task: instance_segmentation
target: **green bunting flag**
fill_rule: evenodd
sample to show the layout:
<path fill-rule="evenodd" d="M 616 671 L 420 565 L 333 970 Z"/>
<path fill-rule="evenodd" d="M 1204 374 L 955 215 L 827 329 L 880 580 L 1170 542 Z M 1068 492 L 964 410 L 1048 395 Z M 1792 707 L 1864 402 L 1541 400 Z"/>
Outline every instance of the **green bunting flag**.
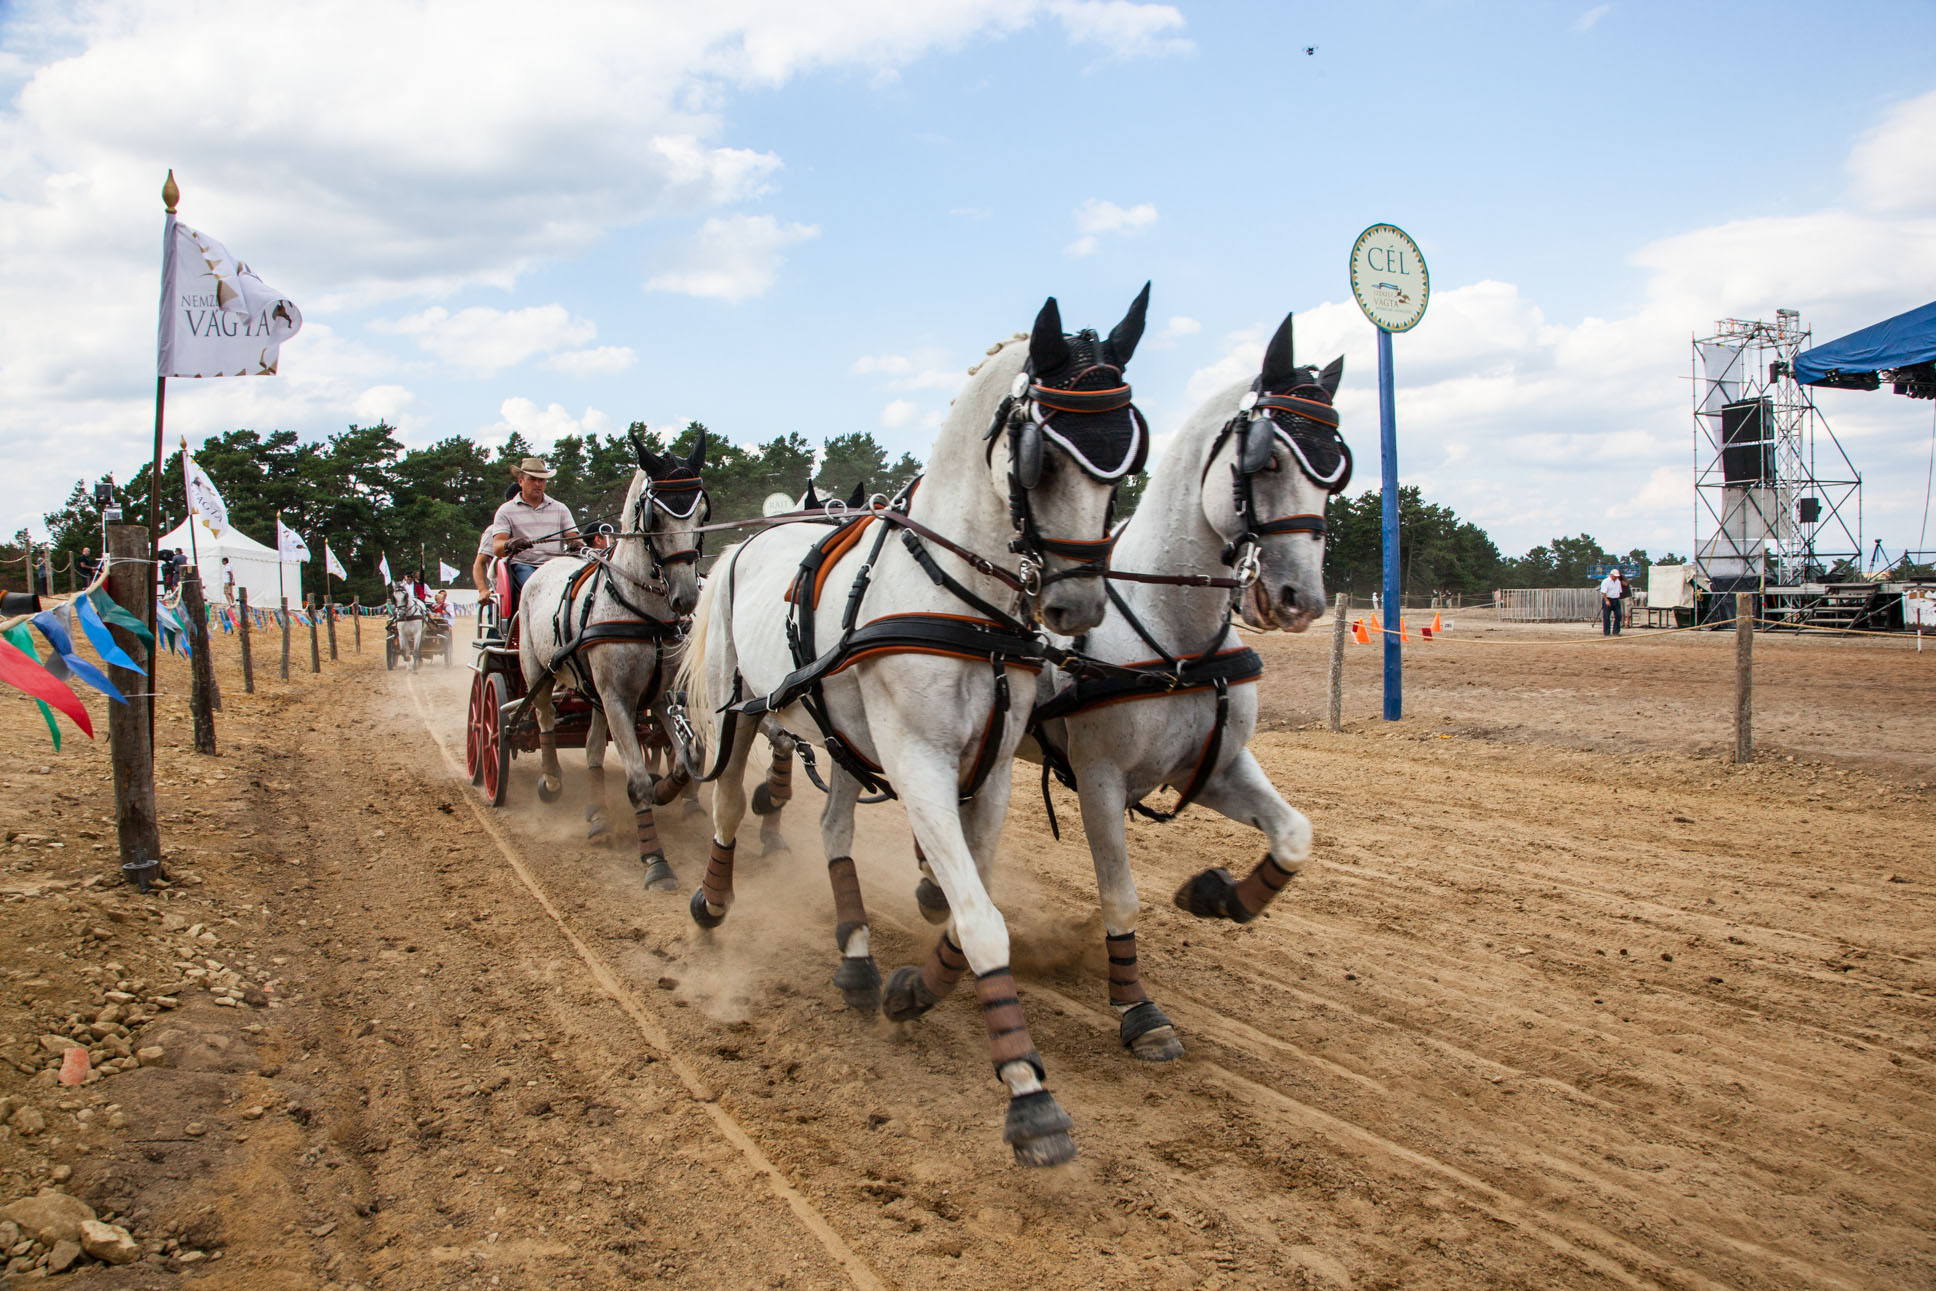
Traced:
<path fill-rule="evenodd" d="M 155 639 L 153 634 L 141 620 L 109 597 L 104 588 L 97 588 L 87 595 L 97 612 L 107 623 L 127 630 L 148 646 L 153 646 Z"/>
<path fill-rule="evenodd" d="M 3 633 L 6 639 L 38 664 L 40 658 L 25 624 L 17 624 Z M 61 746 L 61 736 L 59 728 L 47 703 L 40 700 L 34 701 L 48 727 L 54 748 L 57 753 Z"/>

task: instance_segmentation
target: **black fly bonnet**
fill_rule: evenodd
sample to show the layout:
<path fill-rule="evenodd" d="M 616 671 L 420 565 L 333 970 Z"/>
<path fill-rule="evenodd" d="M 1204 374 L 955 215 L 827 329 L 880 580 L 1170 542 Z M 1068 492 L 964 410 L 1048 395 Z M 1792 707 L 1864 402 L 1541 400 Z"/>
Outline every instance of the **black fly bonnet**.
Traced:
<path fill-rule="evenodd" d="M 1011 519 L 1017 534 L 1010 548 L 1032 558 L 1051 553 L 1080 563 L 1071 568 L 1039 575 L 1041 586 L 1061 578 L 1098 576 L 1104 572 L 1113 542 L 1106 520 L 1103 539 L 1087 540 L 1045 537 L 1036 529 L 1028 494 L 1042 482 L 1045 455 L 1052 444 L 1089 478 L 1113 486 L 1144 467 L 1151 441 L 1146 421 L 1134 404 L 1124 370 L 1142 334 L 1149 290 L 1147 283 L 1127 314 L 1106 339 L 1090 328 L 1073 335 L 1062 334 L 1056 302 L 1051 297 L 1038 317 L 1025 366 L 997 410 L 985 435 L 990 458 L 997 438 L 1006 431 L 1010 450 L 1009 484 Z"/>
<path fill-rule="evenodd" d="M 700 473 L 704 464 L 705 438 L 703 431 L 692 454 L 685 459 L 653 452 L 634 429 L 631 436 L 639 468 L 648 475 L 647 487 L 640 493 L 633 515 L 626 517 L 632 532 L 645 539 L 655 578 L 662 577 L 660 566 L 697 561 L 703 553 L 704 533 L 697 535 L 696 546 L 663 555 L 656 550 L 647 524 L 650 508 L 655 508 L 671 519 L 689 521 L 696 527 L 706 522 L 711 510 Z"/>
<path fill-rule="evenodd" d="M 1333 397 L 1343 371 L 1342 357 L 1319 372 L 1314 366 L 1292 367 L 1292 318 L 1287 316 L 1267 349 L 1262 371 L 1241 401 L 1238 412 L 1225 424 L 1205 459 L 1204 476 L 1227 439 L 1236 438 L 1236 461 L 1232 464 L 1233 499 L 1242 531 L 1226 546 L 1223 557 L 1225 564 L 1236 564 L 1263 537 L 1286 532 L 1308 532 L 1322 539 L 1328 527 L 1323 513 L 1290 515 L 1263 519 L 1257 517 L 1253 493 L 1253 478 L 1271 464 L 1275 444 L 1283 444 L 1300 470 L 1331 496 L 1347 488 L 1352 474 L 1352 455 L 1341 435 Z"/>

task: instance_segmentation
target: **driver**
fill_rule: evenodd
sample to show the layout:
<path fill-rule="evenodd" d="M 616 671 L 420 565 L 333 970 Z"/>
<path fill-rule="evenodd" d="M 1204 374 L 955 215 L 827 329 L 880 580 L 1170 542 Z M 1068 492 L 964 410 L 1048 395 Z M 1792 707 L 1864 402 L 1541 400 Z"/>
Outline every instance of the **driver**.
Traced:
<path fill-rule="evenodd" d="M 555 474 L 541 458 L 525 457 L 517 466 L 518 495 L 502 503 L 480 541 L 479 553 L 508 558 L 514 597 L 538 566 L 565 553 L 579 538 L 571 512 L 564 504 L 546 496 L 547 483 Z"/>

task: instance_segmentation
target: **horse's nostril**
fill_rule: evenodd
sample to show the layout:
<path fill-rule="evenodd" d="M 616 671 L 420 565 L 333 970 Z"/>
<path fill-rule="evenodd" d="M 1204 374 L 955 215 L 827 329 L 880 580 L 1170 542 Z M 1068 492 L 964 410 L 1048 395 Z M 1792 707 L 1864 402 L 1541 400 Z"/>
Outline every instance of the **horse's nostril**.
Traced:
<path fill-rule="evenodd" d="M 1299 601 L 1295 587 L 1291 585 L 1286 585 L 1281 589 L 1280 600 L 1282 604 L 1288 607 L 1295 607 Z"/>

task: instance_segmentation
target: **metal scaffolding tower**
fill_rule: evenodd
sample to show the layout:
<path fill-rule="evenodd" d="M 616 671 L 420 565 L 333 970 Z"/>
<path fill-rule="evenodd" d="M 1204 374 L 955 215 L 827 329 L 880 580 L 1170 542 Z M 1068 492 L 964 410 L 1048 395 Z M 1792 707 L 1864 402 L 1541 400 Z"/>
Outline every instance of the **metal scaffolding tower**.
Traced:
<path fill-rule="evenodd" d="M 1724 318 L 1713 335 L 1693 340 L 1693 389 L 1696 575 L 1711 594 L 1749 591 L 1773 597 L 1769 605 L 1808 617 L 1831 585 L 1861 579 L 1861 478 L 1807 390 L 1792 378 L 1792 360 L 1811 340 L 1796 311 L 1781 309 L 1773 323 Z"/>

